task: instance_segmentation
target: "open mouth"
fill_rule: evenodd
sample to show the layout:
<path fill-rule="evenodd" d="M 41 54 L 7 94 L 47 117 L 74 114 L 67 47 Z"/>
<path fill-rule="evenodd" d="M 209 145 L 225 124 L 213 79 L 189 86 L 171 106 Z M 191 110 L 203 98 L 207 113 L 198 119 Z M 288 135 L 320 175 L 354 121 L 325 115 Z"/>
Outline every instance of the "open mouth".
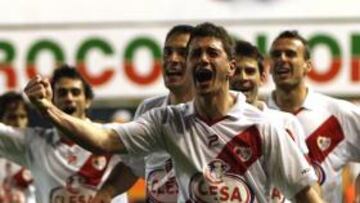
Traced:
<path fill-rule="evenodd" d="M 70 106 L 66 107 L 63 109 L 64 112 L 70 115 L 71 115 L 76 111 L 76 107 Z"/>
<path fill-rule="evenodd" d="M 182 76 L 182 72 L 180 71 L 168 71 L 167 70 L 166 75 L 171 77 L 172 76 Z"/>
<path fill-rule="evenodd" d="M 254 88 L 250 87 L 245 87 L 241 86 L 237 88 L 238 91 L 245 92 L 249 92 Z"/>
<path fill-rule="evenodd" d="M 182 76 L 184 71 L 183 72 L 183 67 L 179 64 L 167 64 L 165 67 L 165 74 L 170 77 L 173 76 Z"/>
<path fill-rule="evenodd" d="M 231 83 L 231 89 L 234 90 L 244 92 L 252 91 L 252 90 L 254 86 L 250 81 L 238 80 L 232 80 Z"/>
<path fill-rule="evenodd" d="M 213 76 L 213 71 L 212 71 L 208 69 L 200 68 L 202 69 L 197 69 L 195 72 L 195 79 L 196 81 L 201 83 L 204 82 L 211 80 Z"/>
<path fill-rule="evenodd" d="M 277 66 L 276 68 L 275 66 L 275 74 L 279 75 L 280 76 L 284 76 L 288 74 L 290 74 L 290 68 L 281 66 Z"/>
<path fill-rule="evenodd" d="M 243 92 L 247 92 L 252 91 L 253 87 L 252 89 L 252 86 L 245 86 L 242 84 L 237 83 L 233 83 L 232 85 L 232 89 L 238 91 Z"/>

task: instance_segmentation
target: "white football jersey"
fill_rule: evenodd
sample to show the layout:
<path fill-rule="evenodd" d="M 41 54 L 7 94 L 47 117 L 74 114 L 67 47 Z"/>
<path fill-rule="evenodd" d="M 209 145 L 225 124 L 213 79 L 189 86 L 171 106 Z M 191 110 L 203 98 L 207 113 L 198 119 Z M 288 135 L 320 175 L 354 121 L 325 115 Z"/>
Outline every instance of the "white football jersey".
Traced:
<path fill-rule="evenodd" d="M 284 127 L 288 134 L 295 142 L 298 147 L 303 154 L 307 157 L 308 153 L 308 149 L 305 142 L 305 135 L 302 126 L 296 117 L 292 114 L 281 111 L 274 109 L 270 109 L 266 104 L 266 103 L 260 101 L 260 109 L 270 118 L 272 122 L 277 122 Z M 270 193 L 270 201 L 268 202 L 290 202 L 290 200 L 285 199 L 284 195 L 276 188 L 273 188 Z"/>
<path fill-rule="evenodd" d="M 266 115 L 270 116 L 270 119 L 274 122 L 279 122 L 279 124 L 284 126 L 290 136 L 295 142 L 303 154 L 306 155 L 308 154 L 308 149 L 305 142 L 305 134 L 303 128 L 301 124 L 295 116 L 289 113 L 269 108 L 268 107 L 265 102 L 261 102 L 261 109 Z"/>
<path fill-rule="evenodd" d="M 0 158 L 0 202 L 5 201 L 3 202 L 8 202 L 15 201 L 14 199 L 20 200 L 18 202 L 29 203 L 35 203 L 35 193 L 33 183 L 32 185 L 33 180 L 30 171 L 19 165 L 4 158 Z"/>
<path fill-rule="evenodd" d="M 0 123 L 0 155 L 19 164 L 29 169 L 33 175 L 36 194 L 37 203 L 68 203 L 72 202 L 77 203 L 90 201 L 106 179 L 114 165 L 119 161 L 119 157 L 107 155 L 95 155 L 75 144 L 67 143 L 62 140 L 55 129 L 29 128 L 22 130 L 10 127 Z M 126 197 L 124 202 L 127 202 Z"/>
<path fill-rule="evenodd" d="M 146 196 L 147 202 L 160 202 L 164 203 L 177 202 L 178 190 L 178 186 L 176 181 L 175 174 L 172 161 L 170 156 L 165 150 L 154 152 L 144 158 L 145 170 L 145 176 L 141 175 L 145 178 L 147 188 L 146 189 Z M 168 96 L 161 96 L 144 100 L 139 106 L 135 114 L 135 119 L 151 109 L 159 107 L 166 107 L 169 102 Z"/>
<path fill-rule="evenodd" d="M 360 141 L 360 108 L 346 101 L 333 98 L 313 92 L 310 88 L 301 109 L 295 114 L 302 125 L 305 133 L 306 141 L 309 151 L 309 157 L 311 160 L 318 176 L 318 181 L 322 187 L 324 199 L 330 203 L 335 203 L 342 202 L 342 182 L 341 171 L 345 164 L 351 161 L 360 161 L 360 148 L 358 144 Z M 268 104 L 270 108 L 280 109 L 271 97 L 269 97 Z"/>
<path fill-rule="evenodd" d="M 272 183 L 284 193 L 286 197 L 291 198 L 304 187 L 316 181 L 316 175 L 305 159 L 303 155 L 288 135 L 284 128 L 274 123 L 259 110 L 245 102 L 245 97 L 239 92 L 235 104 L 223 119 L 210 122 L 199 117 L 194 110 L 193 102 L 157 109 L 150 110 L 135 121 L 124 124 L 112 124 L 108 126 L 116 131 L 120 136 L 129 153 L 133 155 L 144 156 L 158 150 L 165 150 L 171 155 L 179 188 L 178 202 L 207 202 L 211 203 L 218 202 L 266 202 Z"/>

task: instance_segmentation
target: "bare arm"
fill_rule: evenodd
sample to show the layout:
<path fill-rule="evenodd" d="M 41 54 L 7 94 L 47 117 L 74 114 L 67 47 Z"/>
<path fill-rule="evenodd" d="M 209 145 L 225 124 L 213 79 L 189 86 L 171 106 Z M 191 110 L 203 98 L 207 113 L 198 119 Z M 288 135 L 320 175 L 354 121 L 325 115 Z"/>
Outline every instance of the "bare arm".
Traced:
<path fill-rule="evenodd" d="M 314 188 L 313 186 L 308 186 L 296 194 L 295 199 L 297 203 L 323 203 L 323 201 L 320 197 L 320 196 Z"/>
<path fill-rule="evenodd" d="M 50 119 L 53 124 L 59 129 L 70 139 L 77 143 L 77 144 L 90 151 L 98 153 L 125 153 L 126 151 L 125 147 L 122 141 L 115 131 L 110 129 L 106 129 L 102 128 L 97 125 L 87 121 L 73 117 L 63 112 L 53 105 L 44 112 L 43 114 Z"/>
<path fill-rule="evenodd" d="M 24 92 L 37 109 L 55 125 L 58 129 L 62 131 L 65 136 L 77 143 L 77 144 L 90 151 L 98 153 L 122 153 L 126 152 L 125 146 L 120 138 L 114 130 L 104 129 L 95 124 L 72 116 L 65 113 L 59 109 L 51 102 L 52 96 L 52 90 L 49 81 L 38 76 L 34 77 L 36 78 L 31 79 L 25 88 Z"/>
<path fill-rule="evenodd" d="M 135 184 L 138 179 L 138 178 L 132 171 L 129 167 L 122 163 L 120 163 L 116 165 L 116 166 L 112 171 L 110 175 L 104 184 L 101 188 L 97 193 L 95 197 L 95 202 L 102 202 L 99 200 L 110 199 L 111 199 L 127 191 Z"/>

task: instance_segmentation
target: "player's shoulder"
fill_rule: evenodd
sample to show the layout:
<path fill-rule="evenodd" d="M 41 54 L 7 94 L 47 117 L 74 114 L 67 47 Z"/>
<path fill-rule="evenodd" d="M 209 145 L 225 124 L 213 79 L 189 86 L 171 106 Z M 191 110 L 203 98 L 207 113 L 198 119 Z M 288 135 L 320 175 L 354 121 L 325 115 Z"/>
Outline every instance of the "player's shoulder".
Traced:
<path fill-rule="evenodd" d="M 317 93 L 316 95 L 317 99 L 321 102 L 321 106 L 325 108 L 328 111 L 334 114 L 345 114 L 354 111 L 359 111 L 359 107 L 352 103 L 343 99 L 336 98 L 328 96 L 323 94 Z"/>
<path fill-rule="evenodd" d="M 243 106 L 243 118 L 241 119 L 246 119 L 248 123 L 249 122 L 255 124 L 253 125 L 258 125 L 262 126 L 263 125 L 270 125 L 273 118 L 269 114 L 265 112 L 260 110 L 252 105 L 248 104 L 249 103 L 244 103 Z"/>
<path fill-rule="evenodd" d="M 136 118 L 152 109 L 163 106 L 165 106 L 165 105 L 167 101 L 167 96 L 158 96 L 154 97 L 148 98 L 142 101 L 137 108 L 136 112 L 134 117 Z"/>
<path fill-rule="evenodd" d="M 292 121 L 297 119 L 293 114 L 286 112 L 275 109 L 267 109 L 264 113 L 272 119 L 275 119 L 272 121 L 279 120 Z"/>
<path fill-rule="evenodd" d="M 25 138 L 28 142 L 32 143 L 36 143 L 41 140 L 49 141 L 50 142 L 53 138 L 55 134 L 55 129 L 53 128 L 35 127 L 30 127 L 32 128 L 28 128 L 27 131 Z"/>
<path fill-rule="evenodd" d="M 165 95 L 161 96 L 157 96 L 145 99 L 145 100 L 142 101 L 140 105 L 145 106 L 151 106 L 155 107 L 156 106 L 161 106 L 165 101 L 166 103 L 166 101 L 168 97 Z"/>
<path fill-rule="evenodd" d="M 170 114 L 175 114 L 184 115 L 189 113 L 193 111 L 193 103 L 191 100 L 190 102 L 182 103 L 175 105 L 169 105 L 164 108 L 164 112 L 165 111 Z"/>

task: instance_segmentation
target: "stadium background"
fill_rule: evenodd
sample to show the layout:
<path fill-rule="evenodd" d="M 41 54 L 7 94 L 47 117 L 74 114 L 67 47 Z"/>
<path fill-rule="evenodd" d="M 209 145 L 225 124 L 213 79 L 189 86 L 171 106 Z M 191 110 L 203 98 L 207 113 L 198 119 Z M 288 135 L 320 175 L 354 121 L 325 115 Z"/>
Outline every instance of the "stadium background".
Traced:
<path fill-rule="evenodd" d="M 223 25 L 237 38 L 243 38 L 257 45 L 265 54 L 272 40 L 282 29 L 297 29 L 309 39 L 313 57 L 314 68 L 309 77 L 309 82 L 313 88 L 330 95 L 356 101 L 360 98 L 360 14 L 358 10 L 360 4 L 357 0 L 334 1 L 316 0 L 204 0 L 139 0 L 125 1 L 105 0 L 101 1 L 69 0 L 58 1 L 50 0 L 13 0 L 2 4 L 0 15 L 0 93 L 10 90 L 21 90 L 28 79 L 36 74 L 49 75 L 58 64 L 65 63 L 77 65 L 95 89 L 96 97 L 89 117 L 101 122 L 109 121 L 114 112 L 122 108 L 134 114 L 137 105 L 145 98 L 168 93 L 161 80 L 160 63 L 162 46 L 166 33 L 173 25 L 181 23 L 194 24 L 205 21 L 211 21 Z M 136 189 L 131 192 L 131 201 L 142 202 L 144 182 L 140 182 Z M 50 126 L 34 112 L 30 124 Z M 271 90 L 272 84 L 270 79 L 262 90 L 262 94 L 266 94 Z"/>

